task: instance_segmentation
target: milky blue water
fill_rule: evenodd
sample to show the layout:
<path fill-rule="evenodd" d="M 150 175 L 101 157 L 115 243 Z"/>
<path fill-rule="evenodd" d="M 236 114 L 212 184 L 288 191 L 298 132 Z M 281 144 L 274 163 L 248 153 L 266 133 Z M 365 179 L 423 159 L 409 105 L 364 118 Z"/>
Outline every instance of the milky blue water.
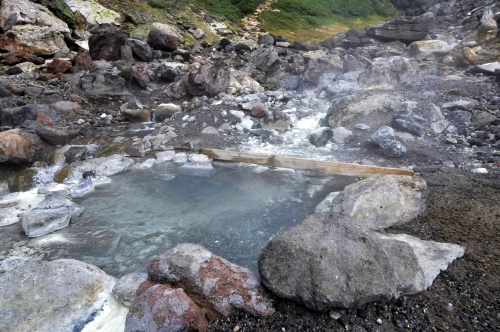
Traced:
<path fill-rule="evenodd" d="M 266 245 L 268 241 L 314 212 L 316 206 L 329 192 L 342 190 L 353 179 L 337 176 L 324 176 L 295 172 L 269 170 L 261 172 L 264 168 L 246 167 L 216 167 L 210 174 L 187 171 L 170 163 L 155 165 L 152 169 L 131 171 L 112 177 L 116 185 L 75 201 L 86 208 L 85 212 L 65 229 L 31 242 L 29 247 L 43 247 L 47 259 L 73 258 L 96 265 L 109 274 L 119 277 L 135 271 L 144 271 L 153 258 L 180 243 L 189 242 L 202 245 L 211 251 L 239 265 L 247 267 L 256 272 L 259 253 Z"/>

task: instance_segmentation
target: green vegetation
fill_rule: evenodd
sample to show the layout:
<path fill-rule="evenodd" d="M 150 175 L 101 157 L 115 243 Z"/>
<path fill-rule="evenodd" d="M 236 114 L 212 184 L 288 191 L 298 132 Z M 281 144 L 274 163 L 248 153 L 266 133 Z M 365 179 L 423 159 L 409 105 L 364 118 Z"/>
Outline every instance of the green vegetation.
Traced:
<path fill-rule="evenodd" d="M 151 7 L 156 8 L 164 9 L 170 6 L 171 4 L 168 2 L 164 0 L 148 0 L 147 2 Z"/>
<path fill-rule="evenodd" d="M 258 6 L 258 5 L 265 0 L 198 0 L 199 3 L 207 8 L 209 12 L 216 14 L 220 14 L 224 15 L 227 19 L 234 22 L 242 18 L 246 15 L 252 14 Z"/>
<path fill-rule="evenodd" d="M 350 16 L 365 16 L 369 15 L 390 16 L 394 13 L 394 9 L 390 1 L 372 0 L 294 0 L 280 0 L 272 4 L 273 8 L 303 17 L 310 17 L 313 22 L 320 17 L 329 17 L 333 15 Z"/>
<path fill-rule="evenodd" d="M 310 41 L 314 42 L 323 40 L 330 37 L 336 33 L 347 30 L 352 27 L 364 27 L 369 24 L 373 24 L 395 15 L 396 11 L 389 0 L 279 0 L 271 5 L 275 11 L 267 11 L 260 13 L 259 17 L 265 30 L 271 33 L 284 35 L 291 40 Z"/>

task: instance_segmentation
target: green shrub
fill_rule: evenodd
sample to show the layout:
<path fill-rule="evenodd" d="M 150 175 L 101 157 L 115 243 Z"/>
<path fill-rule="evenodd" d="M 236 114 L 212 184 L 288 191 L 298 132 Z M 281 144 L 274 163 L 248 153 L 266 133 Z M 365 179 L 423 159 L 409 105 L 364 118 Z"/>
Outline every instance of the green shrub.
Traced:
<path fill-rule="evenodd" d="M 170 7 L 170 3 L 168 1 L 164 0 L 149 0 L 147 1 L 150 6 L 156 8 L 164 9 L 168 7 Z"/>
<path fill-rule="evenodd" d="M 283 10 L 303 16 L 306 15 L 316 17 L 328 17 L 332 15 L 353 16 L 364 16 L 377 14 L 383 16 L 391 16 L 393 9 L 391 3 L 387 0 L 315 0 L 280 0 L 272 4 L 275 9 Z"/>
<path fill-rule="evenodd" d="M 258 6 L 264 0 L 204 0 L 210 12 L 224 15 L 228 19 L 232 21 L 236 21 L 244 17 L 245 15 L 252 14 Z"/>

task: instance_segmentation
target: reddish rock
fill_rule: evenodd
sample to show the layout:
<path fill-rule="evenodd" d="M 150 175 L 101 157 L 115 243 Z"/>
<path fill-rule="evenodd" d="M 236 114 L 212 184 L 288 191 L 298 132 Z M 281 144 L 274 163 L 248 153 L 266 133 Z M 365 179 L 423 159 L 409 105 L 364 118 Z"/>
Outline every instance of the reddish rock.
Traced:
<path fill-rule="evenodd" d="M 150 111 L 148 110 L 140 109 L 138 110 L 126 109 L 122 111 L 122 115 L 129 121 L 133 123 L 139 123 L 146 122 L 150 120 Z"/>
<path fill-rule="evenodd" d="M 40 75 L 39 73 L 38 79 L 43 81 L 47 81 L 54 78 L 54 75 L 51 73 L 41 73 Z"/>
<path fill-rule="evenodd" d="M 5 88 L 11 92 L 13 94 L 20 96 L 24 95 L 24 88 L 12 84 L 8 84 L 4 86 L 6 87 Z"/>
<path fill-rule="evenodd" d="M 197 304 L 206 309 L 209 314 L 215 317 L 220 316 L 228 317 L 239 308 L 254 315 L 270 316 L 274 313 L 271 301 L 260 284 L 259 278 L 248 269 L 235 265 L 221 257 L 214 255 L 202 246 L 194 244 L 180 244 L 152 261 L 148 269 L 148 280 L 164 283 L 168 283 L 174 287 L 181 287 Z"/>
<path fill-rule="evenodd" d="M 226 123 L 222 124 L 219 128 L 219 130 L 227 132 L 231 131 L 232 129 L 231 125 L 229 123 Z"/>
<path fill-rule="evenodd" d="M 464 47 L 463 49 L 459 50 L 455 57 L 455 62 L 456 66 L 461 67 L 466 67 L 474 64 L 477 63 L 477 56 L 475 52 L 470 48 L 468 47 Z"/>
<path fill-rule="evenodd" d="M 88 52 L 81 50 L 77 53 L 77 55 L 74 61 L 75 61 L 75 69 L 80 69 L 85 70 L 89 69 L 93 61 L 92 58 Z"/>
<path fill-rule="evenodd" d="M 265 116 L 267 113 L 267 109 L 266 105 L 262 104 L 256 104 L 258 105 L 254 105 L 251 109 L 250 112 L 253 117 L 261 118 Z"/>
<path fill-rule="evenodd" d="M 127 316 L 125 330 L 127 332 L 146 332 L 169 331 L 198 331 L 203 332 L 208 330 L 208 322 L 202 309 L 181 289 L 175 289 L 167 285 L 161 284 L 156 284 L 149 281 L 144 281 L 139 287 L 129 312 Z"/>
<path fill-rule="evenodd" d="M 64 78 L 64 74 L 62 73 L 56 73 L 55 76 L 56 78 L 60 79 Z"/>
<path fill-rule="evenodd" d="M 0 62 L 3 64 L 9 65 L 13 65 L 24 62 L 31 62 L 38 65 L 46 63 L 44 62 L 46 61 L 42 58 L 22 50 L 12 53 L 8 53 L 1 56 L 4 59 Z"/>
<path fill-rule="evenodd" d="M 36 135 L 25 132 L 19 129 L 13 129 L 1 132 L 0 133 L 0 162 L 25 163 L 29 163 L 33 161 L 35 151 L 41 148 L 42 142 L 40 138 Z"/>
<path fill-rule="evenodd" d="M 120 50 L 123 45 L 125 45 L 125 38 L 120 29 L 110 24 L 103 24 L 100 28 L 99 33 L 92 35 L 89 39 L 89 51 L 90 55 L 93 60 L 97 60 L 116 61 L 121 59 L 121 52 Z"/>
<path fill-rule="evenodd" d="M 176 41 L 173 38 L 162 32 L 156 29 L 152 29 L 149 33 L 147 38 L 147 42 L 153 49 L 168 52 L 176 51 L 177 47 Z"/>
<path fill-rule="evenodd" d="M 136 70 L 132 70 L 133 80 L 136 83 L 141 87 L 144 89 L 147 87 L 148 78 L 142 73 Z"/>
<path fill-rule="evenodd" d="M 52 118 L 43 112 L 38 114 L 36 121 L 46 126 L 52 127 L 54 126 L 54 122 Z"/>
<path fill-rule="evenodd" d="M 72 71 L 73 68 L 71 64 L 64 60 L 63 60 L 56 58 L 54 60 L 47 65 L 47 71 L 50 73 L 56 74 L 61 73 L 63 74 L 69 71 Z"/>
<path fill-rule="evenodd" d="M 214 65 L 207 64 L 202 66 L 198 69 L 191 72 L 187 78 L 187 91 L 194 96 L 200 96 L 204 95 L 211 96 L 215 96 L 221 92 L 225 92 L 230 82 L 230 70 L 228 65 L 222 62 L 220 62 Z"/>

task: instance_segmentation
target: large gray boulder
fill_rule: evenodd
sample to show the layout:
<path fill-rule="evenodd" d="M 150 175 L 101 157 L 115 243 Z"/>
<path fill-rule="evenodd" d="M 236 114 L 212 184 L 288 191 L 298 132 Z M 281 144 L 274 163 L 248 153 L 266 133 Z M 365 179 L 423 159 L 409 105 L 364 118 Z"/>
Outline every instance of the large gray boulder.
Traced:
<path fill-rule="evenodd" d="M 267 246 L 262 252 L 259 259 L 259 270 L 262 282 L 267 288 L 278 296 L 296 301 L 313 310 L 324 311 L 340 307 L 348 308 L 361 305 L 368 302 L 396 298 L 405 294 L 413 294 L 424 290 L 431 285 L 435 277 L 455 259 L 463 255 L 464 249 L 457 245 L 425 241 L 406 235 L 384 234 L 367 229 L 363 222 L 347 215 L 331 214 L 314 214 L 269 242 Z"/>
<path fill-rule="evenodd" d="M 39 26 L 31 24 L 27 24 L 25 25 L 16 25 L 11 28 L 7 32 L 0 36 L 0 49 L 11 52 L 24 51 L 31 53 L 38 56 L 46 56 L 65 57 L 71 52 L 65 43 L 63 33 L 57 27 L 49 26 Z"/>
<path fill-rule="evenodd" d="M 56 192 L 47 195 L 45 199 L 41 202 L 33 209 L 22 216 L 22 227 L 28 237 L 37 237 L 59 230 L 68 226 L 71 219 L 81 214 L 84 208 L 80 206 L 68 199 L 61 193 Z"/>
<path fill-rule="evenodd" d="M 108 329 L 123 330 L 126 311 L 117 304 L 112 295 L 111 291 L 115 282 L 114 278 L 107 275 L 97 267 L 71 259 L 61 259 L 48 262 L 22 259 L 3 261 L 1 268 L 6 273 L 0 273 L 0 331 L 8 332 L 35 331 L 39 332 L 97 330 L 97 325 L 106 331 L 106 324 L 102 322 L 110 319 L 109 314 L 113 312 L 114 319 Z"/>
<path fill-rule="evenodd" d="M 306 63 L 306 69 L 302 77 L 305 82 L 312 83 L 317 83 L 320 77 L 325 73 L 339 73 L 343 71 L 343 62 L 339 55 L 333 54 L 327 54 L 323 51 L 319 50 L 308 52 L 303 54 L 305 65 Z"/>
<path fill-rule="evenodd" d="M 88 73 L 81 76 L 80 81 L 80 85 L 83 91 L 92 96 L 120 96 L 124 94 L 127 81 L 117 73 L 113 72 L 109 73 L 103 72 L 95 72 L 93 73 Z"/>
<path fill-rule="evenodd" d="M 335 197 L 331 204 L 331 212 L 344 215 L 347 215 L 363 222 L 366 228 L 376 230 L 408 222 L 415 218 L 425 210 L 425 204 L 428 193 L 426 181 L 419 177 L 415 177 L 396 175 L 385 175 L 377 174 L 366 179 L 345 187 L 341 194 Z"/>
<path fill-rule="evenodd" d="M 366 29 L 367 35 L 384 42 L 396 41 L 400 41 L 407 44 L 424 39 L 427 35 L 431 26 L 430 24 L 433 18 L 433 14 L 429 13 L 424 15 L 407 19 L 399 19 L 383 22 L 369 26 Z"/>
<path fill-rule="evenodd" d="M 28 24 L 43 27 L 52 27 L 56 31 L 69 33 L 70 31 L 66 23 L 58 18 L 46 7 L 28 0 L 3 0 L 0 9 L 0 26 L 4 32 L 10 30 L 13 26 L 20 25 L 26 25 Z"/>
<path fill-rule="evenodd" d="M 5 126 L 13 126 L 17 127 L 22 125 L 25 120 L 36 120 L 40 113 L 43 113 L 49 117 L 56 122 L 60 121 L 61 117 L 55 110 L 46 105 L 32 104 L 27 104 L 21 107 L 11 108 L 5 108 L 0 110 L 0 125 Z"/>
<path fill-rule="evenodd" d="M 415 68 L 411 65 L 409 60 L 406 58 L 398 56 L 394 56 L 389 58 L 377 58 L 372 62 L 370 66 L 359 75 L 358 80 L 362 86 L 375 87 L 388 87 L 388 88 L 396 86 L 402 83 L 409 83 L 415 78 L 416 72 Z"/>
<path fill-rule="evenodd" d="M 250 74 L 256 69 L 265 72 L 274 71 L 279 68 L 279 57 L 275 47 L 271 45 L 259 45 L 257 49 L 251 53 L 250 57 L 247 64 L 243 70 L 246 73 Z"/>
<path fill-rule="evenodd" d="M 79 132 L 78 130 L 65 129 L 61 128 L 57 128 L 46 126 L 37 121 L 31 120 L 26 120 L 22 125 L 23 127 L 34 131 L 41 138 L 45 141 L 51 144 L 56 145 L 60 144 L 63 145 L 68 143 L 77 136 L 78 136 Z"/>

